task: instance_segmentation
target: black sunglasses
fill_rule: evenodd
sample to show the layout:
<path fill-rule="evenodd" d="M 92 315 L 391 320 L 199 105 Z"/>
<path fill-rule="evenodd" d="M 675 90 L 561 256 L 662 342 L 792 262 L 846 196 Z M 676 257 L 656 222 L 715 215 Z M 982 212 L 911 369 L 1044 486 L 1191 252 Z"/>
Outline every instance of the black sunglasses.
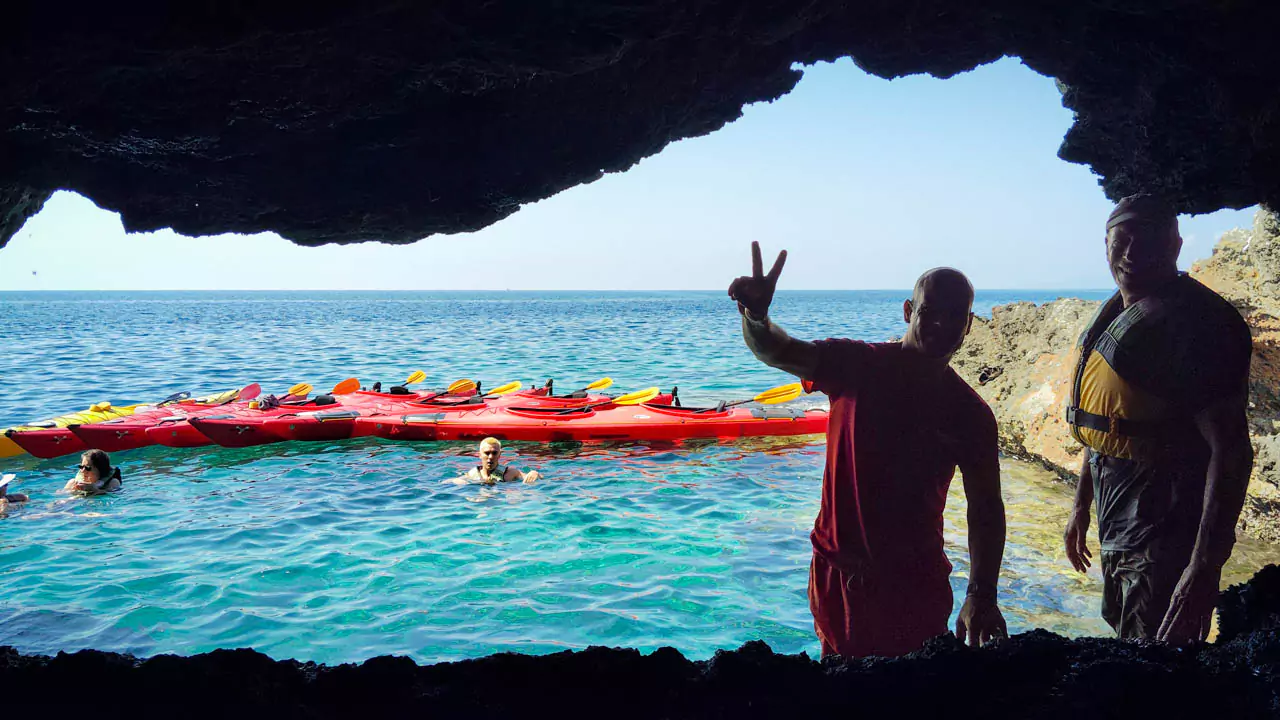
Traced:
<path fill-rule="evenodd" d="M 93 470 L 95 466 L 89 465 L 85 465 L 81 464 L 83 465 L 79 465 L 79 470 L 84 471 Z"/>

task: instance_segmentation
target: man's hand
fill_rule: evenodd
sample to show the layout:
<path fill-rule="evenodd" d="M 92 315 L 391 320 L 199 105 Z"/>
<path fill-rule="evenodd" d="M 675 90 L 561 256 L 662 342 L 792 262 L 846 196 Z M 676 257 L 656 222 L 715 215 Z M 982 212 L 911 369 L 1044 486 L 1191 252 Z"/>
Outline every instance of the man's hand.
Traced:
<path fill-rule="evenodd" d="M 1005 621 L 995 601 L 991 599 L 971 595 L 966 598 L 957 618 L 955 634 L 962 641 L 967 641 L 970 646 L 976 647 L 993 639 L 1007 637 L 1007 629 Z"/>
<path fill-rule="evenodd" d="M 1169 607 L 1157 634 L 1157 640 L 1178 645 L 1203 640 L 1207 637 L 1213 613 L 1218 599 L 1221 571 L 1212 567 L 1193 564 L 1186 568 L 1174 590 Z"/>
<path fill-rule="evenodd" d="M 1068 559 L 1076 570 L 1082 573 L 1086 573 L 1091 565 L 1091 552 L 1087 545 L 1087 535 L 1090 522 L 1090 509 L 1087 505 L 1083 507 L 1073 507 L 1067 523 L 1064 539 L 1066 552 Z"/>
<path fill-rule="evenodd" d="M 760 319 L 766 317 L 775 291 L 778 278 L 786 261 L 787 251 L 783 250 L 779 254 L 768 274 L 763 274 L 761 252 L 758 242 L 752 241 L 752 276 L 740 276 L 732 282 L 728 290 L 728 295 L 736 301 L 740 312 L 749 311 L 753 318 Z"/>
<path fill-rule="evenodd" d="M 541 478 L 540 474 L 536 470 L 532 470 L 524 474 L 524 484 L 532 484 Z"/>

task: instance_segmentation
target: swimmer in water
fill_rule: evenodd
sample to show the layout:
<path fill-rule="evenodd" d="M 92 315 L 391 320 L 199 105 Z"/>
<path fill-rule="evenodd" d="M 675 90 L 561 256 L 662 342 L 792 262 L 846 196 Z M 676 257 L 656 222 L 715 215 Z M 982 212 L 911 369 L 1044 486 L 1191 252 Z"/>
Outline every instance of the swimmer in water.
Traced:
<path fill-rule="evenodd" d="M 109 455 L 104 451 L 97 449 L 91 449 L 82 454 L 77 474 L 63 487 L 64 491 L 87 494 L 96 494 L 118 490 L 121 486 L 122 482 L 120 470 L 111 466 Z"/>
<path fill-rule="evenodd" d="M 495 438 L 489 437 L 481 441 L 478 454 L 481 464 L 468 471 L 465 475 L 448 481 L 455 484 L 494 484 L 500 482 L 522 482 L 526 484 L 533 484 L 542 477 L 535 469 L 525 473 L 510 465 L 501 466 L 499 462 L 502 449 L 501 442 Z"/>
<path fill-rule="evenodd" d="M 0 514 L 2 514 L 8 509 L 11 504 L 25 503 L 30 499 L 26 494 L 20 493 L 7 493 L 8 488 L 15 476 L 12 474 L 5 474 L 0 479 Z"/>

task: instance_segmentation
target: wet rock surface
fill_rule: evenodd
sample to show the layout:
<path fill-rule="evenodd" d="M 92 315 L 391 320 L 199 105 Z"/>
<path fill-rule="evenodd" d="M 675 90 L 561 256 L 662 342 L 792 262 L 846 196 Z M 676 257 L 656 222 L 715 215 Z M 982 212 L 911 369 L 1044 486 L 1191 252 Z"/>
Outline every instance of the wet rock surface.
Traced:
<path fill-rule="evenodd" d="M 1263 202 L 1280 208 L 1280 51 L 1271 34 L 1280 21 L 1280 4 L 1260 0 L 1148 2 L 1136 0 L 987 0 L 975 3 L 882 0 L 561 2 L 406 2 L 373 0 L 363 3 L 20 4 L 7 10 L 0 34 L 0 247 L 55 189 L 71 189 L 120 214 L 127 231 L 172 228 L 187 235 L 275 231 L 303 245 L 358 241 L 411 242 L 430 234 L 476 230 L 514 213 L 522 205 L 627 168 L 673 141 L 709 133 L 738 118 L 745 104 L 776 99 L 792 89 L 802 73 L 791 66 L 849 56 L 870 73 L 889 78 L 920 72 L 945 78 L 1008 54 L 1059 80 L 1064 104 L 1077 114 L 1058 154 L 1093 168 L 1112 199 L 1141 188 L 1168 193 L 1182 210 L 1200 212 Z"/>
<path fill-rule="evenodd" d="M 668 647 L 645 656 L 634 650 L 597 648 L 538 657 L 505 653 L 471 661 L 422 666 L 402 657 L 378 657 L 357 665 L 326 666 L 272 659 L 250 650 L 227 650 L 189 657 L 161 656 L 145 659 L 90 650 L 50 657 L 25 655 L 0 647 L 0 681 L 6 689 L 6 712 L 26 711 L 46 716 L 89 711 L 96 717 L 271 715 L 277 717 L 358 717 L 389 712 L 475 717 L 747 718 L 812 716 L 994 718 L 1160 717 L 1164 718 L 1275 717 L 1280 708 L 1280 567 L 1269 566 L 1247 583 L 1224 593 L 1220 642 L 1187 649 L 1093 638 L 1073 640 L 1036 630 L 981 649 L 968 649 L 951 637 L 939 637 L 905 658 L 846 661 L 774 654 L 763 642 L 750 642 L 735 651 L 721 651 L 708 661 L 693 662 Z"/>
<path fill-rule="evenodd" d="M 1078 477 L 1084 448 L 1072 438 L 1064 418 L 1072 387 L 1075 344 L 1100 303 L 1066 298 L 1038 306 L 1027 302 L 995 307 L 991 319 L 976 318 L 969 338 L 953 360 L 953 367 L 989 402 L 997 418 L 1002 449 L 1008 454 L 1039 463 L 1072 483 Z M 1253 353 L 1249 386 L 1250 402 L 1248 415 L 1256 462 L 1239 528 L 1253 537 L 1273 542 L 1280 541 L 1280 279 L 1280 218 L 1263 209 L 1256 214 L 1253 228 L 1229 231 L 1217 243 L 1210 258 L 1192 264 L 1191 275 L 1232 302 L 1243 315 L 1253 334 Z"/>

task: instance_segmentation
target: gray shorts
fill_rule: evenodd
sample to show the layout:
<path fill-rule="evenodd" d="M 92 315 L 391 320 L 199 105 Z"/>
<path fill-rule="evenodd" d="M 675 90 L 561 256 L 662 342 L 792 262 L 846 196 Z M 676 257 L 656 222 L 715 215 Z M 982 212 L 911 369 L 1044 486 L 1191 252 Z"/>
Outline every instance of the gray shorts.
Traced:
<path fill-rule="evenodd" d="M 1140 550 L 1101 552 L 1101 568 L 1104 581 L 1102 604 L 1102 616 L 1122 639 L 1154 639 L 1168 609 L 1173 591 L 1190 559 L 1190 550 L 1168 552 L 1161 549 L 1158 542 Z"/>
<path fill-rule="evenodd" d="M 1143 462 L 1092 454 L 1090 464 L 1095 486 L 1103 583 L 1102 616 L 1122 638 L 1154 638 L 1167 610 L 1174 589 L 1189 561 L 1197 534 L 1204 492 L 1205 465 L 1202 457 L 1181 461 Z"/>

